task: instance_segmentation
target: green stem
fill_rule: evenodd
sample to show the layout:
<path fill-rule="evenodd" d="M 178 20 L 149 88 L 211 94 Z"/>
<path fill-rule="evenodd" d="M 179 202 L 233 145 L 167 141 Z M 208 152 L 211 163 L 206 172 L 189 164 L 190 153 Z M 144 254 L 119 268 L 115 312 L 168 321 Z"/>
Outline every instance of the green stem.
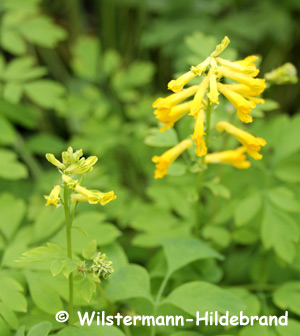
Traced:
<path fill-rule="evenodd" d="M 64 189 L 64 209 L 65 213 L 66 231 L 67 251 L 68 258 L 72 259 L 72 249 L 71 228 L 70 214 L 69 199 L 69 188 L 67 184 L 65 182 Z M 73 273 L 71 273 L 68 280 L 69 282 L 69 325 L 72 325 L 73 317 Z"/>
<path fill-rule="evenodd" d="M 156 313 L 157 315 L 157 310 L 160 304 L 161 299 L 163 292 L 172 273 L 168 271 L 164 278 L 162 282 L 158 292 L 157 297 L 154 303 L 153 316 L 155 317 Z M 151 336 L 155 336 L 156 332 L 156 329 L 154 324 L 151 331 Z"/>

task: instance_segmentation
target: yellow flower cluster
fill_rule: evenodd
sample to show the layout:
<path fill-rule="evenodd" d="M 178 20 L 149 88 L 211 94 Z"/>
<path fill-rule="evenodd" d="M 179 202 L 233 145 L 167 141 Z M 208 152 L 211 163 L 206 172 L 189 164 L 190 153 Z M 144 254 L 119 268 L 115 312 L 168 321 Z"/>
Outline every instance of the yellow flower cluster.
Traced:
<path fill-rule="evenodd" d="M 226 36 L 212 53 L 201 63 L 175 80 L 171 80 L 167 85 L 174 93 L 165 98 L 157 98 L 153 104 L 155 117 L 164 125 L 161 130 L 162 132 L 174 126 L 176 122 L 187 114 L 195 118 L 194 132 L 191 136 L 196 146 L 195 152 L 200 158 L 205 156 L 204 163 L 223 163 L 230 164 L 238 168 L 247 168 L 251 165 L 246 159 L 245 152 L 257 160 L 263 156 L 257 152 L 266 144 L 264 139 L 256 138 L 247 132 L 243 131 L 228 123 L 222 122 L 217 125 L 217 130 L 227 132 L 235 137 L 242 145 L 239 149 L 219 153 L 207 154 L 207 146 L 205 139 L 208 125 L 206 111 L 213 104 L 219 104 L 219 95 L 221 94 L 231 102 L 236 109 L 239 119 L 246 124 L 252 122 L 251 110 L 259 103 L 263 104 L 264 100 L 258 97 L 266 87 L 264 79 L 254 78 L 260 73 L 253 62 L 257 60 L 257 56 L 249 56 L 242 60 L 233 62 L 219 57 L 229 44 L 230 40 Z M 161 178 L 167 174 L 169 165 L 185 150 L 191 147 L 193 143 L 190 139 L 186 139 L 160 156 L 154 156 L 152 160 L 156 165 L 155 178 Z M 186 84 L 198 76 L 204 76 L 200 84 L 184 88 Z M 223 78 L 228 78 L 233 84 L 223 84 Z"/>
<path fill-rule="evenodd" d="M 74 153 L 72 147 L 68 147 L 68 149 L 62 153 L 62 162 L 56 159 L 54 155 L 49 153 L 46 154 L 46 159 L 52 164 L 57 167 L 65 174 L 75 174 L 73 175 L 81 174 L 85 174 L 93 170 L 93 166 L 99 159 L 95 156 L 91 156 L 86 159 L 82 156 L 83 154 L 82 149 L 78 150 Z"/>
<path fill-rule="evenodd" d="M 82 157 L 83 153 L 81 149 L 73 153 L 73 147 L 69 147 L 68 150 L 62 153 L 62 162 L 56 159 L 54 155 L 47 153 L 46 156 L 47 160 L 54 165 L 59 168 L 60 172 L 62 172 L 62 183 L 74 191 L 71 195 L 71 200 L 73 203 L 80 202 L 87 202 L 91 204 L 99 204 L 104 205 L 112 201 L 117 198 L 113 191 L 105 193 L 95 190 L 90 190 L 80 185 L 78 180 L 73 179 L 70 175 L 81 175 L 91 171 L 93 169 L 93 165 L 97 162 L 98 158 L 95 156 L 91 156 L 86 159 Z M 58 206 L 60 201 L 61 185 L 56 185 L 52 190 L 48 196 L 44 196 L 46 200 L 46 206 L 53 205 Z"/>

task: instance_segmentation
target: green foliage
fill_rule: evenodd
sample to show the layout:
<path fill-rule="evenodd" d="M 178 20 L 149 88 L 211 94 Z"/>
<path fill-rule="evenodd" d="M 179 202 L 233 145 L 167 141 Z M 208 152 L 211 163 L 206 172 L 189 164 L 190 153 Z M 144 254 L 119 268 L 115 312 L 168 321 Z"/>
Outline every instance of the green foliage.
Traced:
<path fill-rule="evenodd" d="M 257 325 L 227 329 L 220 327 L 156 328 L 156 335 L 187 336 L 205 335 L 222 336 L 298 336 L 300 332 L 299 279 L 300 146 L 299 135 L 300 123 L 298 99 L 299 85 L 271 86 L 266 93 L 266 102 L 252 111 L 256 122 L 244 128 L 267 140 L 261 161 L 251 161 L 251 168 L 243 171 L 224 166 L 210 166 L 204 177 L 201 198 L 196 193 L 196 176 L 205 166 L 190 165 L 184 156 L 172 164 L 165 180 L 154 180 L 151 157 L 173 146 L 192 133 L 192 125 L 182 120 L 172 129 L 162 132 L 153 115 L 152 103 L 160 95 L 166 95 L 165 86 L 169 80 L 184 72 L 210 54 L 226 31 L 232 42 L 223 58 L 239 59 L 249 54 L 261 54 L 261 76 L 286 62 L 294 62 L 298 68 L 297 48 L 299 35 L 296 19 L 300 8 L 297 1 L 274 2 L 270 0 L 237 2 L 231 1 L 137 1 L 133 0 L 79 1 L 2 0 L 0 4 L 0 258 L 0 334 L 4 336 L 35 336 L 150 335 L 149 327 L 69 326 L 55 322 L 54 317 L 59 310 L 68 310 L 68 280 L 74 274 L 74 305 L 78 311 L 92 311 L 121 312 L 125 315 L 172 313 L 189 317 L 205 310 L 237 313 L 242 309 L 246 315 L 282 315 L 283 311 L 289 310 L 289 326 L 268 328 Z M 58 172 L 50 168 L 44 157 L 46 151 L 58 156 L 69 144 L 99 158 L 99 164 L 83 181 L 89 189 L 114 190 L 118 198 L 106 207 L 95 206 L 92 211 L 88 204 L 78 204 L 77 214 L 72 225 L 73 257 L 67 255 L 63 207 L 54 208 L 44 207 L 44 197 L 59 181 Z M 75 273 L 82 266 L 90 268 L 99 251 L 105 252 L 115 271 L 107 280 L 100 282 L 91 272 L 85 275 Z M 232 106 L 223 100 L 212 114 L 212 126 L 225 118 L 237 124 Z M 214 151 L 234 148 L 234 140 L 222 138 L 213 130 L 211 144 Z M 199 232 L 194 229 L 196 220 L 200 225 Z M 187 155 L 195 159 L 193 148 Z"/>

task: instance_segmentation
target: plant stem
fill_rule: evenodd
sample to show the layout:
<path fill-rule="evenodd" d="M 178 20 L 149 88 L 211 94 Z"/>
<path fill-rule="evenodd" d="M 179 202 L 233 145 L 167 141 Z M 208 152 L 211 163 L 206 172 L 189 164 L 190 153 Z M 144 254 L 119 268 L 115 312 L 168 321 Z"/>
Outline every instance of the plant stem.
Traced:
<path fill-rule="evenodd" d="M 66 231 L 67 251 L 68 258 L 72 259 L 72 249 L 71 228 L 70 214 L 69 199 L 69 189 L 67 184 L 65 182 L 64 187 L 64 207 L 65 215 Z M 69 325 L 72 325 L 73 317 L 73 273 L 70 273 L 68 281 L 69 281 Z"/>
<path fill-rule="evenodd" d="M 168 281 L 172 273 L 171 272 L 167 272 L 161 284 L 158 292 L 157 297 L 154 303 L 153 317 L 154 315 L 154 318 L 157 313 L 157 310 L 161 300 L 161 297 Z M 154 324 L 151 331 L 151 336 L 155 336 L 156 332 L 156 329 Z"/>

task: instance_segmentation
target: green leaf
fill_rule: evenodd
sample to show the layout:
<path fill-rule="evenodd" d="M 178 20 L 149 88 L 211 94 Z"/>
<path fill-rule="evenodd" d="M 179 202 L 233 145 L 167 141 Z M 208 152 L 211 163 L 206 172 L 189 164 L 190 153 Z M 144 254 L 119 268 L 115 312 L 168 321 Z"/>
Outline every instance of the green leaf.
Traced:
<path fill-rule="evenodd" d="M 46 322 L 42 322 L 32 327 L 29 331 L 27 335 L 28 336 L 47 336 L 49 333 L 52 327 L 52 323 L 45 321 Z"/>
<path fill-rule="evenodd" d="M 181 176 L 185 174 L 187 170 L 187 165 L 181 162 L 173 162 L 169 167 L 168 171 L 168 175 L 171 176 Z"/>
<path fill-rule="evenodd" d="M 69 278 L 69 275 L 76 270 L 78 266 L 79 266 L 81 262 L 78 260 L 71 259 L 67 259 L 64 264 L 63 273 L 66 278 Z"/>
<path fill-rule="evenodd" d="M 5 193 L 0 195 L 0 211 L 1 215 L 0 222 L 0 230 L 8 240 L 10 240 L 20 225 L 23 218 L 25 214 L 26 208 L 24 201 L 20 199 L 15 198 L 14 196 L 10 194 Z"/>
<path fill-rule="evenodd" d="M 33 129 L 37 126 L 39 117 L 40 117 L 40 113 L 38 110 L 31 108 L 33 107 L 22 105 L 16 105 L 4 100 L 0 100 L 0 108 L 1 114 L 14 123 L 22 126 L 29 129 Z"/>
<path fill-rule="evenodd" d="M 1 116 L 0 117 L 0 144 L 7 145 L 14 144 L 16 140 L 16 133 L 14 128 L 10 122 L 5 118 Z"/>
<path fill-rule="evenodd" d="M 18 320 L 15 314 L 8 306 L 3 303 L 0 303 L 0 314 L 3 318 L 13 329 L 17 329 L 19 324 L 18 321 Z"/>
<path fill-rule="evenodd" d="M 267 196 L 274 206 L 289 212 L 299 212 L 300 210 L 300 206 L 299 202 L 295 199 L 295 195 L 292 191 L 285 187 L 277 187 L 272 189 L 268 190 Z"/>
<path fill-rule="evenodd" d="M 50 80 L 38 80 L 30 83 L 24 84 L 24 91 L 29 98 L 35 103 L 40 106 L 44 108 L 53 108 L 57 107 L 60 102 L 62 97 L 65 92 L 65 88 L 60 83 Z"/>
<path fill-rule="evenodd" d="M 100 43 L 98 39 L 94 37 L 83 36 L 80 37 L 75 45 L 73 53 L 73 60 L 72 65 L 75 72 L 79 77 L 83 78 L 88 80 L 95 81 L 99 75 L 100 63 Z"/>
<path fill-rule="evenodd" d="M 172 273 L 177 270 L 186 265 L 200 259 L 215 258 L 222 259 L 222 256 L 208 245 L 202 241 L 191 238 L 189 239 L 167 239 L 163 241 L 163 246 L 165 254 L 167 259 L 168 267 L 168 272 Z"/>
<path fill-rule="evenodd" d="M 138 265 L 131 264 L 122 267 L 117 271 L 110 276 L 106 290 L 106 294 L 112 302 L 125 300 L 133 298 L 145 298 L 151 301 L 152 299 L 150 293 L 150 281 L 148 272 L 142 267 Z"/>
<path fill-rule="evenodd" d="M 241 226 L 247 223 L 254 218 L 254 217 L 258 212 L 261 208 L 262 204 L 262 199 L 259 193 L 255 193 L 241 200 L 238 204 L 235 210 L 234 216 L 236 225 Z"/>
<path fill-rule="evenodd" d="M 273 298 L 274 302 L 280 309 L 284 310 L 288 310 L 298 315 L 300 315 L 300 282 L 287 282 L 280 286 L 273 294 Z"/>
<path fill-rule="evenodd" d="M 13 82 L 11 82 L 4 85 L 3 92 L 3 98 L 12 103 L 14 103 L 14 104 L 19 102 L 22 96 L 23 88 L 21 84 Z"/>
<path fill-rule="evenodd" d="M 35 273 L 30 272 L 26 272 L 25 275 L 28 282 L 30 294 L 33 301 L 39 309 L 47 313 L 52 315 L 57 313 L 58 311 L 63 310 L 63 305 L 61 300 L 59 296 L 56 291 L 45 282 L 42 277 Z"/>
<path fill-rule="evenodd" d="M 53 261 L 59 259 L 65 260 L 66 256 L 64 252 L 58 245 L 51 243 L 47 243 L 47 246 L 38 247 L 31 250 L 23 253 L 22 257 L 17 261 L 20 262 L 42 262 Z"/>
<path fill-rule="evenodd" d="M 82 254 L 82 256 L 86 259 L 90 259 L 90 260 L 94 259 L 97 255 L 97 244 L 96 240 L 94 240 L 88 244 L 87 248 L 83 249 Z"/>
<path fill-rule="evenodd" d="M 56 46 L 58 42 L 63 41 L 67 35 L 65 30 L 61 27 L 52 23 L 51 19 L 45 16 L 38 15 L 38 17 L 34 17 L 30 19 L 23 23 L 19 28 L 19 30 L 24 37 L 30 42 L 46 48 L 52 48 Z"/>
<path fill-rule="evenodd" d="M 234 288 L 229 288 L 229 291 L 241 299 L 246 306 L 247 308 L 242 312 L 246 316 L 258 316 L 260 312 L 261 308 L 261 305 L 259 300 L 256 295 L 253 294 L 245 289 L 237 287 L 232 287 Z"/>
<path fill-rule="evenodd" d="M 184 226 L 178 226 L 169 228 L 167 227 L 162 228 L 155 231 L 148 232 L 136 235 L 133 240 L 132 243 L 133 245 L 146 248 L 151 248 L 160 246 L 164 240 L 164 239 L 169 238 L 188 238 L 191 236 L 190 232 L 190 228 L 186 225 L 182 225 Z"/>
<path fill-rule="evenodd" d="M 15 335 L 13 336 L 25 336 L 25 326 L 21 326 L 17 331 Z"/>
<path fill-rule="evenodd" d="M 299 175 L 300 167 L 300 157 L 296 157 L 294 158 L 290 158 L 280 161 L 275 168 L 275 169 L 274 173 L 276 177 L 283 181 L 288 182 L 297 183 L 295 182 L 300 182 L 300 173 Z"/>
<path fill-rule="evenodd" d="M 276 334 L 270 333 L 270 329 L 265 326 L 262 326 L 258 324 L 254 324 L 253 326 L 247 326 L 243 328 L 242 329 L 239 335 L 240 336 L 258 336 L 256 335 L 263 336 L 277 336 Z M 286 334 L 283 336 L 287 336 Z"/>
<path fill-rule="evenodd" d="M 8 65 L 5 71 L 4 75 L 4 79 L 10 82 L 13 81 L 19 81 L 33 79 L 40 77 L 46 74 L 46 68 L 42 67 L 39 67 L 34 64 L 35 63 L 34 58 L 30 57 L 24 57 L 20 58 L 16 58 L 11 61 Z"/>
<path fill-rule="evenodd" d="M 298 241 L 299 234 L 299 230 L 297 225 L 295 221 L 289 215 L 270 205 L 266 205 L 265 211 L 264 213 L 261 231 L 261 238 L 266 249 L 273 248 L 277 255 L 287 262 L 291 263 L 296 253 L 295 245 Z"/>
<path fill-rule="evenodd" d="M 20 55 L 25 53 L 27 48 L 25 41 L 22 38 L 18 32 L 10 30 L 3 30 L 3 32 L 1 32 L 1 44 L 3 48 L 4 49 L 9 52 L 16 55 Z"/>
<path fill-rule="evenodd" d="M 203 228 L 203 230 L 202 234 L 205 239 L 206 240 L 210 240 L 214 242 L 216 244 L 222 247 L 227 247 L 230 243 L 231 238 L 229 233 L 227 229 L 223 227 L 210 225 L 208 225 Z"/>
<path fill-rule="evenodd" d="M 289 318 L 287 326 L 276 326 L 275 329 L 279 336 L 298 336 L 300 333 L 300 325 L 299 321 Z"/>
<path fill-rule="evenodd" d="M 77 295 L 81 296 L 85 301 L 90 302 L 91 299 L 93 294 L 96 290 L 96 288 L 95 279 L 92 277 L 94 276 L 90 274 L 86 276 L 80 281 L 79 282 L 75 282 L 76 287 L 76 291 Z"/>
<path fill-rule="evenodd" d="M 211 191 L 213 195 L 218 196 L 219 196 L 226 199 L 230 199 L 231 196 L 230 191 L 228 188 L 223 185 L 219 183 L 219 181 L 214 179 L 214 180 L 205 183 L 204 185 Z"/>
<path fill-rule="evenodd" d="M 67 327 L 57 333 L 56 336 L 96 336 L 94 335 L 101 336 L 125 336 L 125 334 L 118 328 L 114 326 L 103 326 L 91 325 L 91 326 L 69 327 Z"/>
<path fill-rule="evenodd" d="M 18 180 L 27 177 L 28 173 L 26 166 L 25 166 L 17 160 L 17 157 L 15 153 L 11 151 L 3 149 L 0 149 L 0 178 L 6 179 L 9 180 Z"/>
<path fill-rule="evenodd" d="M 200 336 L 203 334 L 196 333 L 198 332 L 186 331 L 181 331 L 173 333 L 172 332 L 171 336 Z"/>
<path fill-rule="evenodd" d="M 173 129 L 169 129 L 164 132 L 160 132 L 157 128 L 154 128 L 150 129 L 145 139 L 145 144 L 149 146 L 158 147 L 170 147 L 174 146 L 178 143 L 178 139 L 176 133 Z"/>
<path fill-rule="evenodd" d="M 54 260 L 51 264 L 50 268 L 51 272 L 54 277 L 61 273 L 65 265 L 65 260 L 59 259 L 55 259 L 57 260 Z"/>
<path fill-rule="evenodd" d="M 58 208 L 50 206 L 46 207 L 44 206 L 39 212 L 34 223 L 34 238 L 38 241 L 45 239 L 46 239 L 52 235 L 59 227 L 61 227 L 64 222 L 64 214 L 63 207 Z"/>
<path fill-rule="evenodd" d="M 238 297 L 227 291 L 209 283 L 198 281 L 187 283 L 176 288 L 162 303 L 170 303 L 182 309 L 186 312 L 196 317 L 197 310 L 201 316 L 205 314 L 206 311 L 218 311 L 224 315 L 228 310 L 230 314 L 237 314 L 246 308 L 242 301 Z"/>
<path fill-rule="evenodd" d="M 21 312 L 26 312 L 27 310 L 27 302 L 23 294 L 20 294 L 23 290 L 22 286 L 15 280 L 13 278 L 6 276 L 1 276 L 0 279 L 0 286 L 3 290 L 0 291 L 0 295 L 1 301 L 11 309 L 14 311 Z"/>

